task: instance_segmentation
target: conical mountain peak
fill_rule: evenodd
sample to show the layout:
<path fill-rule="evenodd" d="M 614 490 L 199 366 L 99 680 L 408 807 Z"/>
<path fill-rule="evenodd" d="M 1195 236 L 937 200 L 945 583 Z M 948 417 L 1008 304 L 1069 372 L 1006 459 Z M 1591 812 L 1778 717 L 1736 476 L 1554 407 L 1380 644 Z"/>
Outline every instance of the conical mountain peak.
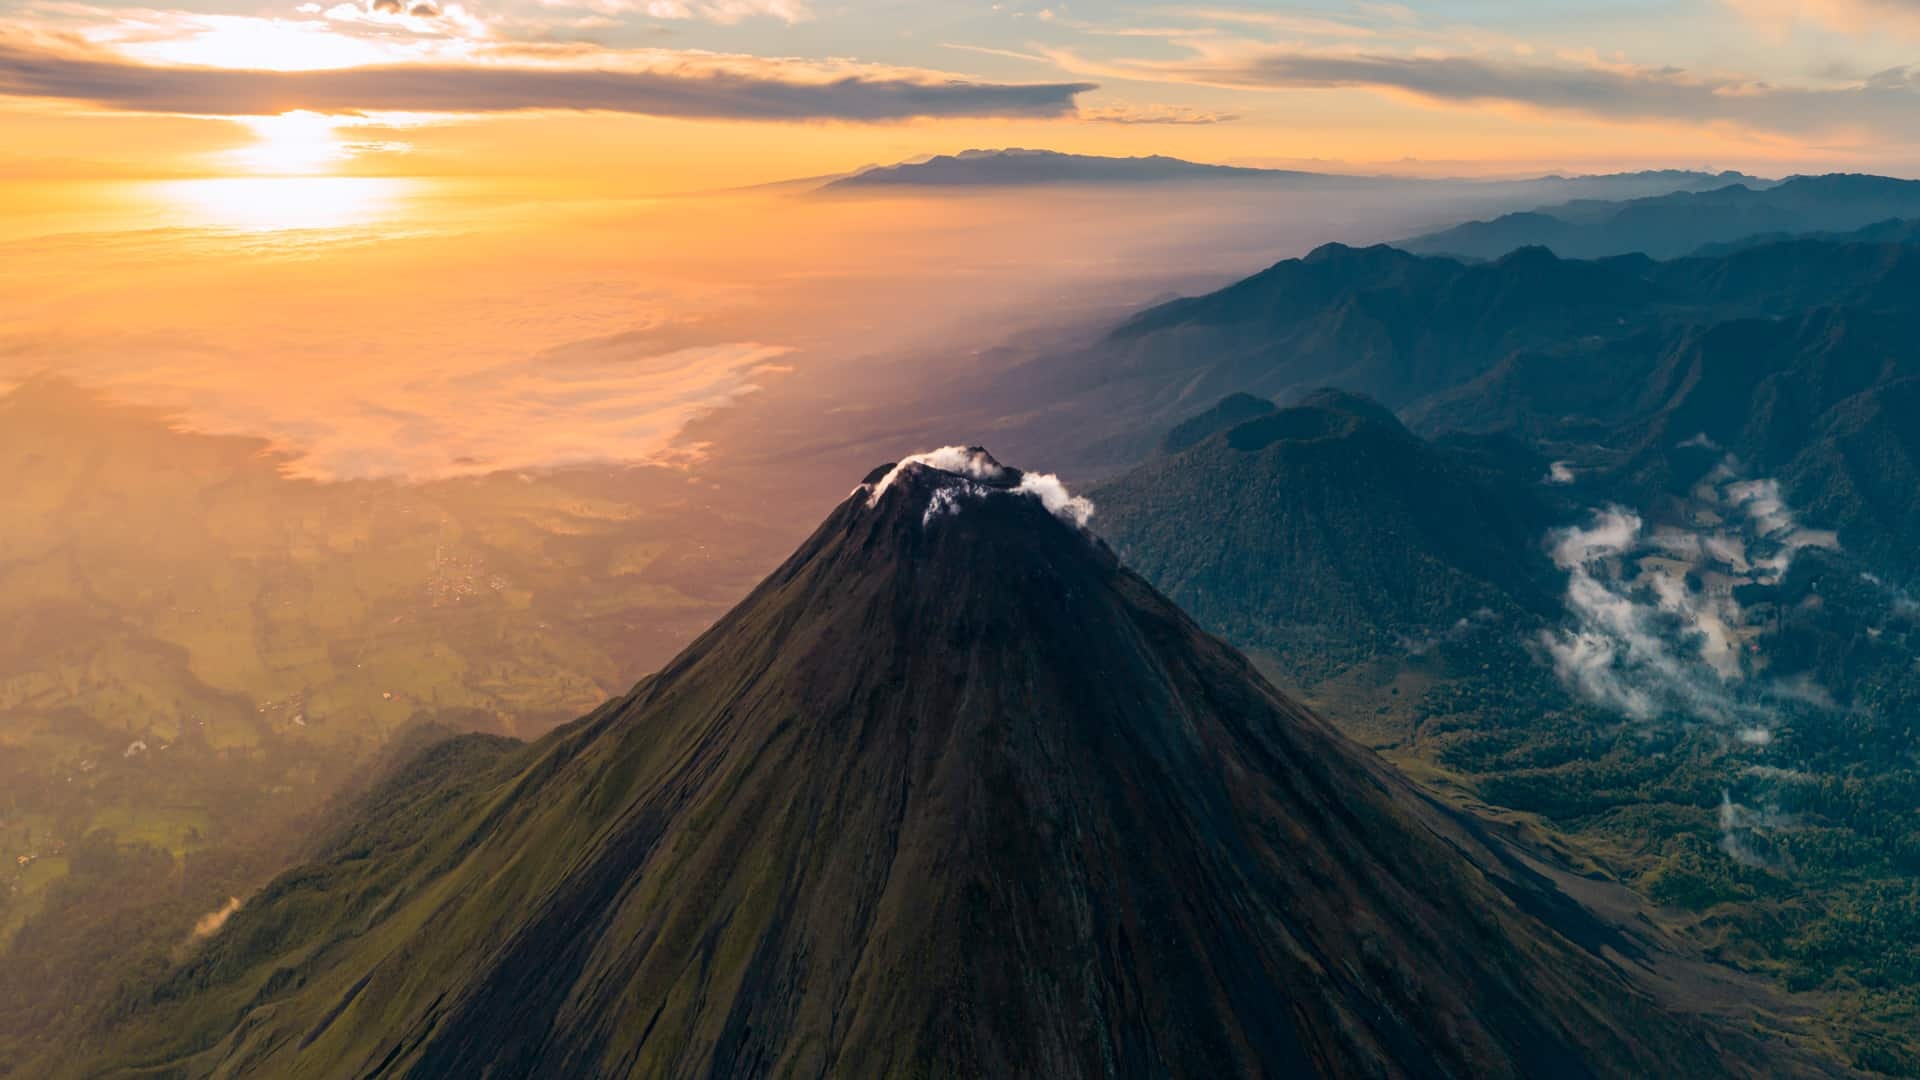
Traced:
<path fill-rule="evenodd" d="M 1205 633 L 1077 525 L 1089 510 L 1052 477 L 1010 469 L 975 447 L 919 454 L 871 475 L 786 563 L 682 655 L 623 699 L 474 775 L 435 780 L 369 805 L 345 837 L 244 907 L 177 980 L 200 1010 L 159 1011 L 140 1059 L 190 1074 L 448 1076 L 1567 1076 L 1760 1071 L 1745 1045 L 1715 1042 L 1638 994 L 1619 970 L 1537 915 L 1556 897 L 1500 866 L 1470 862 L 1467 826 L 1261 679 L 1244 657 Z"/>

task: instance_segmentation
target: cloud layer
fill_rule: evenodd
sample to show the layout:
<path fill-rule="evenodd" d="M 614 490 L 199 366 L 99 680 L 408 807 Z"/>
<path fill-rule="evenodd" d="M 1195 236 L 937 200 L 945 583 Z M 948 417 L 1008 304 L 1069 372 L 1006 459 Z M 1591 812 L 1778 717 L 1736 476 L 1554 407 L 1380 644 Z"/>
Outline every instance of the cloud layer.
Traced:
<path fill-rule="evenodd" d="M 1274 89 L 1368 89 L 1402 93 L 1434 102 L 1464 105 L 1505 104 L 1614 120 L 1726 123 L 1763 130 L 1806 133 L 1863 122 L 1910 135 L 1920 133 L 1920 70 L 1893 68 L 1852 83 L 1828 86 L 1785 86 L 1731 76 L 1694 74 L 1677 68 L 1539 62 L 1474 55 L 1449 56 L 1271 51 L 1224 63 L 1186 69 L 1190 78 L 1240 87 Z"/>
<path fill-rule="evenodd" d="M 888 74 L 854 74 L 823 80 L 799 77 L 771 63 L 746 71 L 686 62 L 644 69 L 428 63 L 291 71 L 145 65 L 106 53 L 78 54 L 0 42 L 0 95 L 78 101 L 121 110 L 211 116 L 275 115 L 297 110 L 325 113 L 405 112 L 422 113 L 484 113 L 541 109 L 606 111 L 667 117 L 773 121 L 833 120 L 875 122 L 937 117 L 1054 117 L 1073 113 L 1076 96 L 1095 88 L 1087 83 L 1002 84 Z"/>

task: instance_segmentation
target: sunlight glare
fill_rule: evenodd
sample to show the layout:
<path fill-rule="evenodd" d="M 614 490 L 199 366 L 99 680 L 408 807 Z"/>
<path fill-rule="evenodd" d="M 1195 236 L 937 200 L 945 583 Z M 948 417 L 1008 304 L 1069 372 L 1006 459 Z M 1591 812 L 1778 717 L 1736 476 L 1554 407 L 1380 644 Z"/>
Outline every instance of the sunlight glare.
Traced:
<path fill-rule="evenodd" d="M 150 34 L 122 42 L 106 39 L 126 54 L 151 63 L 176 64 L 233 69 L 293 71 L 342 68 L 395 61 L 397 51 L 387 43 L 339 32 L 322 19 L 295 20 L 237 15 L 195 15 L 180 13 L 165 21 L 172 33 L 156 36 Z"/>
<path fill-rule="evenodd" d="M 405 180 L 387 178 L 290 176 L 161 181 L 148 186 L 182 227 L 258 232 L 297 230 L 342 230 L 369 225 L 391 217 L 412 184 Z"/>
<path fill-rule="evenodd" d="M 347 154 L 335 135 L 337 122 L 334 118 L 306 111 L 296 111 L 274 116 L 245 118 L 242 122 L 254 135 L 255 143 L 232 153 L 231 162 L 250 174 L 287 175 L 308 175 L 327 172 Z"/>

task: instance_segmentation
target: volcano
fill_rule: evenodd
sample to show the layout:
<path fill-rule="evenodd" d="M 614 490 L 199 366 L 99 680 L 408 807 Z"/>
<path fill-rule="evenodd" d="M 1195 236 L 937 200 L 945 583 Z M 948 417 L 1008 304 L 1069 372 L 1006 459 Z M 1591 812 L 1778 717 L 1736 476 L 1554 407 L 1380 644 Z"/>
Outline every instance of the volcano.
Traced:
<path fill-rule="evenodd" d="M 951 448 L 876 470 L 735 610 L 629 695 L 529 746 L 476 737 L 440 745 L 372 790 L 316 858 L 258 893 L 138 1011 L 97 1071 L 293 1076 L 1446 1076 L 1723 1075 L 1768 1072 L 1761 1046 L 1705 1020 L 1668 1013 L 1559 915 L 1566 898 L 1493 865 L 1469 826 L 1265 683 L 1240 654 L 1202 631 L 1086 531 L 1090 507 L 1051 478 L 1004 467 L 980 450 Z"/>

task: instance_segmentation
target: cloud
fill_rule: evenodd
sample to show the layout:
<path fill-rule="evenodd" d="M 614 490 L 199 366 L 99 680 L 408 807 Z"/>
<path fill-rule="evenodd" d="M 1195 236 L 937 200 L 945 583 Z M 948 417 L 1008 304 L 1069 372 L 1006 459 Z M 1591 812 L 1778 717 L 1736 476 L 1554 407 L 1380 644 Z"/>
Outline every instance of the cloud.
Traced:
<path fill-rule="evenodd" d="M 1768 834 L 1794 828 L 1796 823 L 1792 817 L 1781 812 L 1777 807 L 1753 808 L 1734 801 L 1730 792 L 1724 792 L 1718 816 L 1721 835 L 1720 846 L 1725 853 L 1741 865 L 1756 869 L 1784 869 L 1782 861 L 1775 853 L 1775 845 Z"/>
<path fill-rule="evenodd" d="M 999 480 L 1007 471 L 983 449 L 978 447 L 947 446 L 935 450 L 913 454 L 902 459 L 869 491 L 868 506 L 875 506 L 898 479 L 912 471 L 915 467 L 922 466 L 977 481 Z"/>
<path fill-rule="evenodd" d="M 1652 720 L 1676 712 L 1717 722 L 1729 722 L 1736 712 L 1721 677 L 1699 659 L 1700 638 L 1675 633 L 1674 620 L 1663 617 L 1663 604 L 1638 595 L 1614 578 L 1611 565 L 1637 545 L 1644 525 L 1638 516 L 1614 507 L 1598 514 L 1590 526 L 1559 532 L 1552 553 L 1557 564 L 1570 573 L 1566 600 L 1575 618 L 1574 628 L 1546 633 L 1540 638 L 1561 680 L 1581 696 L 1639 720 Z"/>
<path fill-rule="evenodd" d="M 1049 512 L 1080 528 L 1086 527 L 1094 513 L 1094 503 L 1082 496 L 1073 496 L 1055 474 L 1024 473 L 1016 491 L 1037 498 Z"/>
<path fill-rule="evenodd" d="M 1048 55 L 1064 69 L 1126 79 L 1163 81 L 1238 90 L 1364 90 L 1460 107 L 1509 106 L 1611 121 L 1728 125 L 1749 130 L 1802 136 L 1865 128 L 1907 139 L 1920 139 L 1920 67 L 1894 67 L 1860 79 L 1816 85 L 1780 85 L 1733 74 L 1691 72 L 1683 69 L 1573 60 L 1550 62 L 1488 54 L 1443 55 L 1331 49 L 1245 47 L 1196 47 L 1196 57 L 1174 60 L 1089 61 L 1060 50 Z"/>
<path fill-rule="evenodd" d="M 1376 32 L 1366 25 L 1337 18 L 1291 13 L 1224 8 L 1196 8 L 1170 7 L 1161 10 L 1164 15 L 1207 23 L 1252 27 L 1267 32 L 1313 37 L 1371 37 Z"/>
<path fill-rule="evenodd" d="M 753 17 L 773 17 L 792 24 L 811 18 L 810 8 L 799 0 L 645 0 L 632 7 L 654 18 L 679 20 L 696 19 L 725 24 L 731 24 Z"/>
<path fill-rule="evenodd" d="M 1920 3 L 1915 0 L 1730 0 L 1731 7 L 1770 30 L 1783 34 L 1802 24 L 1812 24 L 1854 35 L 1881 34 L 1893 31 L 1908 35 L 1920 34 Z"/>
<path fill-rule="evenodd" d="M 1838 708 L 1830 695 L 1805 677 L 1782 679 L 1767 676 L 1760 649 L 1767 618 L 1742 606 L 1739 588 L 1779 586 L 1797 553 L 1809 547 L 1837 548 L 1833 534 L 1799 528 L 1775 481 L 1743 478 L 1738 460 L 1729 456 L 1694 490 L 1685 520 L 1718 522 L 1712 526 L 1664 525 L 1649 532 L 1640 516 L 1617 506 L 1598 511 L 1588 525 L 1558 530 L 1550 536 L 1552 559 L 1569 574 L 1566 601 L 1572 625 L 1540 635 L 1539 641 L 1563 683 L 1584 698 L 1642 721 L 1678 717 L 1724 726 L 1742 745 L 1760 749 L 1770 744 L 1778 714 L 1783 708 L 1830 712 Z"/>
<path fill-rule="evenodd" d="M 230 897 L 227 903 L 197 920 L 190 936 L 190 940 L 198 940 L 211 936 L 223 927 L 233 914 L 237 913 L 243 903 L 236 897 Z"/>
<path fill-rule="evenodd" d="M 1086 83 L 996 84 L 889 71 L 821 77 L 809 66 L 745 59 L 732 64 L 672 55 L 658 67 L 623 67 L 631 58 L 601 53 L 595 67 L 490 63 L 410 63 L 292 71 L 146 65 L 107 52 L 70 53 L 0 41 L 0 95 L 78 101 L 121 110 L 211 116 L 275 115 L 297 110 L 331 114 L 371 112 L 478 113 L 543 109 L 622 112 L 667 117 L 740 120 L 877 122 L 934 117 L 1054 117 L 1072 114 L 1076 96 L 1095 88 Z"/>
<path fill-rule="evenodd" d="M 1089 122 L 1129 125 L 1208 125 L 1232 122 L 1239 119 L 1238 115 L 1173 106 L 1113 106 L 1098 108 L 1082 108 L 1078 114 L 1079 119 Z"/>
<path fill-rule="evenodd" d="M 753 18 L 773 18 L 792 24 L 812 19 L 811 7 L 802 0 L 542 0 L 543 6 L 550 8 L 577 8 L 608 16 L 636 14 L 659 20 L 680 21 L 702 21 L 731 26 Z"/>
<path fill-rule="evenodd" d="M 866 491 L 866 506 L 875 507 L 900 478 L 926 468 L 949 474 L 956 479 L 933 490 L 922 519 L 923 527 L 958 511 L 967 500 L 981 500 L 1009 494 L 1034 498 L 1050 513 L 1077 528 L 1085 529 L 1094 512 L 1094 504 L 1085 497 L 1072 495 L 1057 475 L 1022 471 L 1017 485 L 1005 486 L 1009 471 L 980 447 L 949 446 L 905 457 Z"/>
<path fill-rule="evenodd" d="M 1863 573 L 1861 577 L 1863 581 L 1883 591 L 1896 614 L 1908 616 L 1920 615 L 1920 601 L 1905 589 L 1887 582 L 1877 575 L 1870 573 Z"/>

